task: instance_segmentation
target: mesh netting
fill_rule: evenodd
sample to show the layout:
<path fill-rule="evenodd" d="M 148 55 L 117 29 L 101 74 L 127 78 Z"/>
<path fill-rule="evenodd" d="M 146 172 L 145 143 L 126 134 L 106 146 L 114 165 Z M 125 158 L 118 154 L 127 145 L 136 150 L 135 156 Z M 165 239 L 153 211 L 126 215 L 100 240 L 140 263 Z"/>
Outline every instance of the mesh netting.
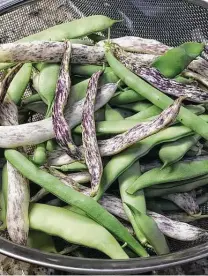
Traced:
<path fill-rule="evenodd" d="M 124 19 L 124 21 L 114 26 L 111 32 L 111 37 L 116 37 L 128 35 L 132 35 L 147 38 L 156 39 L 170 46 L 174 46 L 187 41 L 208 41 L 208 12 L 205 8 L 180 0 L 117 0 L 93 0 L 89 1 L 83 0 L 42 0 L 22 6 L 15 10 L 5 14 L 0 17 L 0 43 L 4 43 L 14 41 L 25 36 L 35 33 L 54 25 L 84 16 L 96 14 L 102 14 L 117 19 Z M 187 243 L 170 240 L 170 244 L 173 252 L 182 248 L 191 247 L 197 243 L 191 242 Z M 208 230 L 208 223 L 204 220 L 195 224 Z M 208 205 L 203 206 L 203 213 L 208 213 Z M 32 119 L 37 121 L 41 117 L 37 117 Z M 197 242 L 203 244 L 204 239 Z"/>

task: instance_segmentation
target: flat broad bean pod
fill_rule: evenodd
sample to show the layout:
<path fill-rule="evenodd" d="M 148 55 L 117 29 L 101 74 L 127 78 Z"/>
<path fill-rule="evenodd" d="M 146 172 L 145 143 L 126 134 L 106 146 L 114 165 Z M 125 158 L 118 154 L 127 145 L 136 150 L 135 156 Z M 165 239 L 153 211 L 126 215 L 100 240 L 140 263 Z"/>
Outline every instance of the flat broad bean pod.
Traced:
<path fill-rule="evenodd" d="M 30 196 L 29 191 L 29 181 L 14 167 L 7 161 L 8 184 L 7 201 L 7 230 L 12 241 L 18 244 L 26 245 L 28 236 L 29 226 L 28 210 L 29 206 L 29 200 Z"/>
<path fill-rule="evenodd" d="M 49 64 L 44 64 L 39 74 L 38 83 L 38 89 L 37 91 L 42 100 L 47 106 L 47 111 L 45 115 L 46 118 L 51 116 L 52 110 L 51 110 L 53 105 L 56 91 L 56 87 L 58 80 L 58 79 L 60 72 L 60 65 L 58 64 L 53 63 Z"/>
<path fill-rule="evenodd" d="M 170 166 L 166 167 L 162 169 L 160 168 L 156 168 L 149 171 L 145 173 L 141 176 L 129 187 L 127 192 L 131 194 L 135 193 L 137 190 L 149 187 L 158 184 L 166 183 L 175 181 L 177 182 L 182 180 L 186 180 L 197 177 L 207 174 L 208 164 L 208 160 L 202 160 L 204 161 L 182 162 L 178 162 Z"/>
<path fill-rule="evenodd" d="M 208 176 L 207 174 L 205 175 L 197 178 L 191 179 L 187 181 L 176 182 L 170 183 L 170 185 L 169 186 L 167 182 L 167 187 L 164 187 L 160 189 L 156 188 L 149 188 L 145 189 L 145 196 L 148 197 L 157 197 L 166 195 L 172 193 L 178 193 L 189 192 L 193 190 L 194 189 L 204 186 L 208 184 Z"/>
<path fill-rule="evenodd" d="M 1 83 L 0 84 L 0 101 L 2 102 L 4 99 L 6 95 L 7 91 L 13 80 L 15 76 L 18 72 L 22 66 L 22 64 L 17 64 L 15 67 L 8 71 L 6 75 L 4 77 Z"/>
<path fill-rule="evenodd" d="M 144 111 L 145 110 L 152 106 L 154 106 L 150 103 L 145 101 L 138 101 L 138 102 L 126 104 L 124 105 L 119 105 L 119 107 L 128 109 L 133 111 L 136 112 Z"/>
<path fill-rule="evenodd" d="M 127 243 L 129 247 L 133 249 L 137 254 L 144 256 L 148 256 L 148 255 L 142 246 L 134 239 L 117 219 L 111 215 L 105 210 L 93 199 L 82 194 L 67 186 L 55 177 L 44 171 L 38 168 L 23 155 L 17 151 L 13 150 L 6 150 L 5 155 L 6 159 L 18 170 L 26 176 L 29 180 L 34 182 L 47 190 L 62 200 L 71 205 L 79 208 L 85 212 L 94 220 L 106 228 L 118 238 Z"/>
<path fill-rule="evenodd" d="M 170 252 L 167 244 L 165 238 L 158 228 L 154 220 L 146 215 L 146 204 L 143 191 L 139 191 L 136 195 L 131 196 L 126 193 L 126 190 L 131 183 L 140 175 L 139 165 L 138 161 L 128 169 L 118 178 L 120 191 L 124 210 L 130 221 L 137 237 L 140 240 L 141 244 L 144 238 L 140 239 L 142 234 L 146 239 L 146 243 L 150 245 L 157 254 L 164 254 Z"/>
<path fill-rule="evenodd" d="M 58 236 L 71 243 L 80 244 L 89 247 L 97 249 L 103 252 L 113 259 L 128 259 L 128 257 L 119 244 L 111 234 L 103 227 L 91 219 L 81 215 L 75 213 L 70 211 L 63 208 L 51 206 L 44 204 L 39 204 L 31 204 L 29 217 L 30 221 L 30 228 L 32 229 L 41 231 L 54 236 Z M 82 229 L 85 229 L 85 233 L 88 235 L 83 235 Z M 63 232 L 63 224 L 65 229 Z"/>
<path fill-rule="evenodd" d="M 208 82 L 207 78 L 197 73 L 189 71 L 186 71 L 181 74 L 185 77 L 191 78 L 199 82 L 204 85 L 204 86 L 208 88 Z"/>
<path fill-rule="evenodd" d="M 101 156 L 108 156 L 116 154 L 137 142 L 144 139 L 149 136 L 159 131 L 169 124 L 174 121 L 179 111 L 182 99 L 183 98 L 179 98 L 179 99 L 175 101 L 173 105 L 172 105 L 161 113 L 159 117 L 152 121 L 144 123 L 137 124 L 137 125 L 125 132 L 119 135 L 113 137 L 106 140 L 98 140 L 99 151 L 100 151 Z"/>
<path fill-rule="evenodd" d="M 205 44 L 204 43 L 192 42 L 186 42 L 176 47 L 169 50 L 160 57 L 157 58 L 152 64 L 153 67 L 157 68 L 162 75 L 168 78 L 172 78 L 178 75 L 195 59 L 202 53 L 205 48 Z"/>
<path fill-rule="evenodd" d="M 133 90 L 129 89 L 124 91 L 119 92 L 110 100 L 110 104 L 115 105 L 115 104 L 118 105 L 127 104 L 143 100 L 145 99 Z"/>
<path fill-rule="evenodd" d="M 172 220 L 160 214 L 154 213 L 156 212 L 148 211 L 149 215 L 156 221 L 159 228 L 165 235 L 178 240 L 189 241 L 193 241 L 202 238 L 206 237 L 208 234 L 206 230 L 188 224 L 183 222 L 175 221 L 177 220 Z"/>
<path fill-rule="evenodd" d="M 163 168 L 178 161 L 182 159 L 183 157 L 192 146 L 196 144 L 201 137 L 197 134 L 194 135 L 189 137 L 185 137 L 179 140 L 175 141 L 171 143 L 167 143 L 163 145 L 162 146 L 159 151 L 159 155 L 160 159 L 163 163 Z"/>
<path fill-rule="evenodd" d="M 7 186 L 7 194 L 4 193 L 3 197 L 4 205 L 2 208 L 4 213 L 5 212 L 4 208 L 6 208 L 6 223 L 8 232 L 10 237 L 12 241 L 22 245 L 26 245 L 28 235 L 29 227 L 28 213 L 29 203 L 29 196 L 30 198 L 29 189 L 29 183 L 27 179 L 8 162 L 7 163 L 6 167 L 7 173 L 7 179 L 3 178 L 3 181 L 7 181 L 7 184 L 3 183 L 4 186 Z M 0 118 L 0 125 L 18 125 L 18 112 L 17 107 L 7 96 L 4 102 L 0 104 L 0 109 L 1 113 Z"/>
<path fill-rule="evenodd" d="M 112 108 L 111 108 L 109 104 L 106 104 L 105 111 L 105 120 L 108 121 L 115 121 L 123 119 L 123 116 L 116 110 Z"/>
<path fill-rule="evenodd" d="M 27 63 L 23 65 L 16 74 L 10 84 L 8 88 L 7 93 L 12 101 L 16 104 L 19 104 L 24 93 L 30 80 L 32 71 L 32 64 L 28 63 Z"/>

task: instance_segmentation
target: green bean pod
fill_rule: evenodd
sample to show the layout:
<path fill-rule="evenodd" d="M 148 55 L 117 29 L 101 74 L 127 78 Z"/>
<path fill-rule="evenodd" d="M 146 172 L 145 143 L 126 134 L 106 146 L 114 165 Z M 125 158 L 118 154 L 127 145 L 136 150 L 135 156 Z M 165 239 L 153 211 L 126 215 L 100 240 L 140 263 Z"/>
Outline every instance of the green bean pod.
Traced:
<path fill-rule="evenodd" d="M 167 195 L 167 194 L 189 192 L 193 190 L 194 189 L 204 186 L 208 184 L 208 176 L 206 173 L 206 175 L 192 179 L 183 181 L 168 183 L 164 186 L 159 189 L 160 188 L 154 188 L 158 185 L 156 185 L 152 188 L 146 188 L 145 191 L 145 196 L 148 197 L 157 197 Z M 163 185 L 162 183 L 161 186 Z"/>
<path fill-rule="evenodd" d="M 35 150 L 34 151 L 32 161 L 39 166 L 43 165 L 45 164 L 47 160 L 46 147 L 45 143 L 40 143 L 42 144 L 37 145 Z"/>
<path fill-rule="evenodd" d="M 117 111 L 115 109 L 111 108 L 109 104 L 106 104 L 105 111 L 105 117 L 106 121 L 112 121 L 112 122 L 123 119 L 122 115 Z"/>
<path fill-rule="evenodd" d="M 60 166 L 51 166 L 54 168 L 60 170 L 64 172 L 68 172 L 77 171 L 87 170 L 87 166 L 83 163 L 79 162 L 72 162 L 74 163 L 67 164 Z"/>
<path fill-rule="evenodd" d="M 139 101 L 144 100 L 144 98 L 133 90 L 129 89 L 124 91 L 119 92 L 110 100 L 110 104 L 120 105 L 125 104 L 127 104 Z"/>
<path fill-rule="evenodd" d="M 146 215 L 146 205 L 144 193 L 141 189 L 137 194 L 132 196 L 127 194 L 126 191 L 131 184 L 140 174 L 140 168 L 138 160 L 118 178 L 120 191 L 124 209 L 130 221 L 133 221 L 132 225 L 136 234 L 138 239 L 139 239 L 142 233 L 146 237 L 147 241 L 153 248 L 158 254 L 165 254 L 169 252 L 169 249 L 167 244 L 165 238 L 158 228 L 154 220 Z M 138 227 L 133 227 L 136 225 Z"/>
<path fill-rule="evenodd" d="M 46 149 L 47 151 L 52 152 L 52 151 L 56 150 L 57 146 L 57 144 L 54 139 L 51 139 L 47 141 L 46 144 Z"/>
<path fill-rule="evenodd" d="M 10 98 L 15 104 L 19 104 L 20 101 L 22 97 L 23 96 L 28 84 L 29 83 L 32 71 L 32 65 L 31 63 L 27 63 L 23 65 L 14 77 L 8 88 L 7 92 Z"/>
<path fill-rule="evenodd" d="M 41 98 L 39 94 L 34 94 L 22 100 L 21 105 L 24 106 L 28 104 L 41 101 Z"/>
<path fill-rule="evenodd" d="M 138 120 L 142 121 L 148 118 L 150 118 L 154 116 L 159 115 L 161 113 L 161 109 L 154 105 L 150 105 L 152 106 L 146 107 L 148 108 L 143 110 L 143 111 L 136 113 L 136 114 L 126 118 L 126 120 Z"/>
<path fill-rule="evenodd" d="M 176 181 L 186 180 L 190 179 L 207 174 L 208 166 L 208 160 L 201 160 L 203 161 L 182 162 L 178 162 L 162 169 L 160 168 L 156 168 L 149 171 L 145 173 L 141 176 L 128 188 L 127 192 L 131 194 L 134 194 L 137 190 L 149 187 L 158 184 L 166 183 Z"/>
<path fill-rule="evenodd" d="M 123 107 L 124 108 L 129 109 L 135 112 L 141 112 L 153 106 L 151 103 L 144 101 L 139 102 L 131 103 L 123 105 L 119 105 L 119 107 Z"/>
<path fill-rule="evenodd" d="M 173 78 L 182 72 L 194 59 L 200 55 L 204 48 L 204 43 L 191 42 L 187 42 L 179 46 L 169 50 L 163 55 L 157 58 L 152 64 L 153 67 L 157 68 L 160 72 L 162 74 L 166 77 L 171 78 Z"/>
<path fill-rule="evenodd" d="M 101 207 L 96 201 L 89 197 L 85 196 L 69 187 L 64 184 L 55 177 L 44 171 L 38 168 L 31 162 L 27 158 L 17 151 L 13 150 L 5 150 L 5 158 L 11 163 L 30 180 L 34 182 L 47 190 L 68 204 L 72 205 L 79 208 L 85 212 L 94 220 L 103 226 L 110 231 L 117 237 L 128 244 L 128 246 L 134 250 L 138 254 L 144 256 L 149 256 L 144 249 L 128 232 L 122 225 L 122 224 Z"/>
<path fill-rule="evenodd" d="M 36 204 L 38 203 L 30 205 L 30 212 L 29 216 L 30 222 L 30 228 L 34 230 L 38 230 L 53 236 L 58 236 L 71 243 L 83 245 L 89 247 L 94 248 L 104 253 L 113 259 L 128 259 L 128 257 L 121 247 L 112 235 L 103 227 L 95 222 L 91 219 L 60 207 L 51 206 L 43 204 Z M 86 234 L 83 236 L 83 228 Z"/>
<path fill-rule="evenodd" d="M 44 66 L 41 71 L 39 77 L 39 82 L 38 84 L 39 90 L 37 91 L 41 98 L 46 104 L 48 106 L 48 110 L 47 111 L 46 116 L 49 116 L 49 112 L 53 103 L 55 95 L 56 87 L 57 82 L 60 69 L 60 66 L 57 64 L 44 64 Z"/>
<path fill-rule="evenodd" d="M 183 157 L 192 146 L 196 144 L 201 137 L 199 137 L 201 136 L 197 134 L 189 137 L 185 137 L 179 140 L 169 143 L 163 144 L 159 152 L 159 156 L 161 161 L 164 163 L 163 168 L 174 163 L 175 163 L 183 158 Z"/>
<path fill-rule="evenodd" d="M 41 231 L 31 230 L 30 231 L 28 236 L 27 245 L 29 247 L 34 248 L 45 252 L 54 253 L 58 253 L 55 247 L 55 245 L 52 236 L 49 235 Z"/>
<path fill-rule="evenodd" d="M 2 181 L 1 185 L 0 200 L 0 219 L 2 223 L 0 226 L 0 230 L 4 230 L 6 229 L 6 225 L 7 209 L 7 198 L 8 182 L 8 178 L 7 165 L 5 164 L 2 170 Z"/>

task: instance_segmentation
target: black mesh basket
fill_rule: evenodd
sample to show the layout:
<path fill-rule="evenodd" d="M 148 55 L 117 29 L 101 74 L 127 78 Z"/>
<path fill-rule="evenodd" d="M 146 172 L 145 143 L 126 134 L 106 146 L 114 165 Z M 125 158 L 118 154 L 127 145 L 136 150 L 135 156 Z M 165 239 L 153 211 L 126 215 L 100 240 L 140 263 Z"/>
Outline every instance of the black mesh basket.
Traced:
<path fill-rule="evenodd" d="M 83 0 L 42 0 L 38 1 L 4 0 L 0 0 L 0 43 L 11 42 L 33 33 L 40 31 L 56 24 L 72 20 L 73 19 L 95 14 L 102 14 L 115 19 L 123 19 L 123 21 L 112 28 L 111 37 L 118 37 L 128 35 L 138 36 L 146 38 L 156 39 L 170 46 L 175 46 L 187 41 L 196 41 L 200 42 L 208 40 L 208 0 L 192 0 L 188 1 L 182 0 L 93 0 L 89 1 Z M 25 261 L 58 269 L 80 274 L 136 274 L 181 264 L 199 259 L 208 256 L 208 242 L 202 240 L 197 243 L 171 243 L 172 253 L 168 255 L 156 257 L 131 259 L 127 261 L 121 261 L 87 258 L 83 258 L 63 256 L 54 254 L 48 254 L 29 248 L 17 245 L 4 238 L 0 237 L 0 253 Z M 204 220 L 202 227 L 208 229 L 208 223 Z M 207 213 L 208 209 L 205 204 L 202 211 Z"/>

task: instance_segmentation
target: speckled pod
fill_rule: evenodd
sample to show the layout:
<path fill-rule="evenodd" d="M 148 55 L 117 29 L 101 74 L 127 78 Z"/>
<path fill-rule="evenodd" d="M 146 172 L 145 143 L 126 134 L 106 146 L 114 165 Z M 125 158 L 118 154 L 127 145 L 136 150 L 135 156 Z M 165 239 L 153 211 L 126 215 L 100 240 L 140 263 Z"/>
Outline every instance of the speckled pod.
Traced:
<path fill-rule="evenodd" d="M 175 97 L 186 96 L 189 101 L 200 103 L 208 102 L 208 93 L 200 88 L 192 85 L 185 84 L 179 83 L 171 79 L 166 78 L 160 74 L 160 72 L 155 68 L 151 67 L 139 66 L 141 65 L 134 60 L 136 59 L 132 59 L 132 56 L 127 53 L 123 50 L 116 44 L 112 44 L 112 47 L 115 57 L 121 62 L 130 70 L 138 76 L 142 78 L 161 91 L 167 94 L 175 96 Z"/>
<path fill-rule="evenodd" d="M 100 141 L 98 141 L 99 149 L 100 147 L 100 152 L 102 156 L 107 156 L 119 153 L 120 152 L 126 148 L 139 141 L 155 133 L 156 133 L 170 124 L 174 121 L 180 109 L 181 103 L 184 98 L 179 98 L 169 107 L 162 112 L 157 118 L 152 121 L 144 123 L 141 123 L 135 126 L 129 130 L 112 138 L 106 140 Z"/>
<path fill-rule="evenodd" d="M 55 97 L 53 110 L 52 117 L 53 126 L 55 134 L 56 139 L 59 145 L 73 158 L 77 160 L 83 159 L 82 155 L 78 148 L 74 143 L 71 136 L 68 125 L 64 117 L 64 109 L 67 103 L 69 92 L 71 86 L 71 82 L 69 72 L 69 65 L 71 53 L 71 43 L 66 41 L 66 48 L 61 65 L 59 76 L 57 83 Z"/>
<path fill-rule="evenodd" d="M 103 72 L 104 71 L 100 70 L 92 75 L 89 81 L 86 96 L 85 102 L 83 107 L 82 120 L 82 135 L 83 145 L 84 149 L 85 161 L 88 167 L 91 177 L 91 181 L 92 195 L 96 195 L 101 178 L 103 170 L 102 160 L 100 154 L 97 141 L 96 132 L 95 120 L 94 116 L 95 108 L 95 101 L 97 93 L 99 79 Z"/>

